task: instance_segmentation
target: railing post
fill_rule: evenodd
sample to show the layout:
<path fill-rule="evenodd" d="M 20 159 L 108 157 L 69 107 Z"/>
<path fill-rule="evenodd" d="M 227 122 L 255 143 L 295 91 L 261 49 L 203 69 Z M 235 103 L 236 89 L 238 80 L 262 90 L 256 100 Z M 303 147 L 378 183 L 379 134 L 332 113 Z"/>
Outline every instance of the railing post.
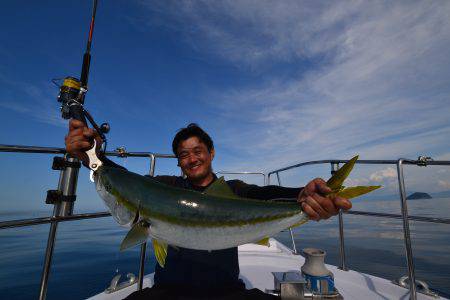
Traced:
<path fill-rule="evenodd" d="M 69 166 L 64 166 L 61 171 L 58 186 L 58 191 L 60 191 L 63 197 L 68 197 L 65 199 L 73 199 L 70 201 L 64 201 L 61 199 L 54 203 L 53 217 L 72 215 L 73 211 L 75 197 L 78 177 L 79 167 Z M 49 277 L 57 229 L 58 222 L 52 222 L 50 228 L 44 262 L 40 285 L 40 290 L 39 299 L 42 300 L 46 298 Z M 78 160 L 65 155 L 65 160 L 70 164 L 78 162 Z"/>
<path fill-rule="evenodd" d="M 150 166 L 149 175 L 153 177 L 154 175 L 156 162 L 156 158 L 154 154 L 149 154 L 150 160 Z"/>
<path fill-rule="evenodd" d="M 292 228 L 289 228 L 289 230 L 291 238 L 292 245 L 292 249 L 294 253 L 294 254 L 298 254 L 298 251 L 297 251 L 294 237 Z M 280 187 L 281 185 L 281 181 L 279 175 L 279 174 L 277 171 L 276 173 L 278 184 Z M 268 178 L 270 178 L 269 176 Z"/>
<path fill-rule="evenodd" d="M 401 204 L 401 209 L 402 215 L 404 236 L 406 256 L 407 256 L 407 264 L 409 280 L 410 299 L 416 300 L 416 294 L 415 271 L 411 243 L 409 224 L 407 206 L 405 186 L 404 180 L 403 169 L 402 165 L 405 159 L 399 159 L 397 165 L 399 188 Z"/>
<path fill-rule="evenodd" d="M 145 264 L 146 250 L 147 244 L 146 242 L 142 244 L 141 243 L 140 258 L 139 268 L 138 283 L 138 290 L 142 290 L 143 286 L 143 282 L 145 269 Z M 149 154 L 150 160 L 150 168 L 149 175 L 153 177 L 155 172 L 155 170 L 156 158 L 154 154 Z"/>
<path fill-rule="evenodd" d="M 281 186 L 281 182 L 280 179 L 279 174 L 280 173 L 276 172 L 277 179 L 278 181 L 278 185 Z"/>
<path fill-rule="evenodd" d="M 292 228 L 289 228 L 290 235 L 291 237 L 292 245 L 292 249 L 294 253 L 294 254 L 298 254 L 298 252 L 296 246 L 294 237 Z"/>
<path fill-rule="evenodd" d="M 340 249 L 339 247 L 340 253 L 340 264 L 339 269 L 346 271 L 348 271 L 348 269 L 346 265 L 346 256 L 345 249 L 344 234 L 343 217 L 343 213 L 341 208 L 339 211 L 338 217 L 339 223 L 339 233 Z M 331 166 L 331 175 L 333 175 L 339 168 L 339 164 L 337 163 L 333 163 L 332 161 Z"/>

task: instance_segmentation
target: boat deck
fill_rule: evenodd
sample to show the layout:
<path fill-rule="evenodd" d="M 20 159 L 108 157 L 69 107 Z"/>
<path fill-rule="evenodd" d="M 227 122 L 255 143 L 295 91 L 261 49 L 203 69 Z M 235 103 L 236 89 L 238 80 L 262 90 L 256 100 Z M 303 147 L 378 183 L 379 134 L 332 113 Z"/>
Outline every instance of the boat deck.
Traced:
<path fill-rule="evenodd" d="M 257 288 L 263 291 L 274 288 L 274 280 L 271 272 L 298 271 L 304 262 L 303 256 L 293 254 L 291 250 L 274 239 L 270 239 L 270 247 L 253 244 L 247 244 L 239 247 L 240 277 L 245 283 L 247 288 Z M 409 290 L 396 285 L 385 279 L 354 271 L 343 271 L 332 265 L 327 265 L 328 269 L 333 272 L 335 279 L 335 285 L 341 294 L 345 299 L 409 299 Z M 113 293 L 108 294 L 103 292 L 88 299 L 97 300 L 103 300 L 122 299 L 137 289 L 137 284 L 128 287 Z M 144 287 L 153 286 L 153 273 L 144 277 Z M 434 297 L 428 296 L 418 293 L 417 299 L 437 299 Z"/>

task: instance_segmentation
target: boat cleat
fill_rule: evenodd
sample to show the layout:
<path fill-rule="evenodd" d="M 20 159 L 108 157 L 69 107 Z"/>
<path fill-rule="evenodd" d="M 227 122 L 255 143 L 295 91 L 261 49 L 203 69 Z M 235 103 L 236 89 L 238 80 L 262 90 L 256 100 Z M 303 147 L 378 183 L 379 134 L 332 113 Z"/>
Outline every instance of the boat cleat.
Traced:
<path fill-rule="evenodd" d="M 441 297 L 435 292 L 430 289 L 428 284 L 425 282 L 421 280 L 416 279 L 415 281 L 416 285 L 416 291 L 419 293 L 439 299 Z M 396 280 L 393 280 L 392 283 L 396 284 L 406 289 L 409 289 L 410 281 L 408 275 L 405 275 L 400 278 Z"/>
<path fill-rule="evenodd" d="M 105 289 L 105 293 L 108 294 L 112 293 L 130 286 L 136 283 L 137 282 L 136 277 L 133 273 L 128 273 L 126 277 L 128 278 L 128 280 L 123 282 L 119 282 L 122 274 L 118 274 L 112 279 L 109 287 Z"/>

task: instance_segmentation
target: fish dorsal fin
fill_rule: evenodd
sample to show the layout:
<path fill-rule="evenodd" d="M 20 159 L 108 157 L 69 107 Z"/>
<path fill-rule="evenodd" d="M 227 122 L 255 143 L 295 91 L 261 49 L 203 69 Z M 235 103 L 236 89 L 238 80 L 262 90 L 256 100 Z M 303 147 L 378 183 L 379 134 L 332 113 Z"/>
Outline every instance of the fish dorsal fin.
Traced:
<path fill-rule="evenodd" d="M 359 156 L 358 154 L 346 163 L 334 173 L 334 174 L 327 182 L 327 186 L 329 187 L 335 192 L 340 189 L 340 188 L 345 180 L 348 176 L 353 168 L 353 167 Z"/>
<path fill-rule="evenodd" d="M 254 244 L 256 244 L 264 246 L 270 247 L 269 237 L 266 237 L 258 241 L 254 242 Z"/>
<path fill-rule="evenodd" d="M 381 187 L 382 186 L 354 186 L 356 187 L 351 187 L 345 188 L 340 191 L 336 194 L 337 196 L 349 199 L 351 199 L 362 195 L 373 191 Z"/>
<path fill-rule="evenodd" d="M 203 193 L 207 195 L 221 196 L 231 198 L 239 198 L 239 197 L 235 195 L 225 180 L 224 177 L 221 177 L 217 179 L 208 187 L 207 187 Z"/>
<path fill-rule="evenodd" d="M 147 239 L 149 235 L 149 224 L 145 222 L 137 222 L 131 228 L 122 242 L 120 246 L 120 250 L 122 251 L 131 247 L 144 243 Z"/>
<path fill-rule="evenodd" d="M 163 268 L 165 264 L 165 260 L 167 256 L 167 244 L 156 239 L 152 239 L 152 242 L 156 259 L 159 265 Z"/>

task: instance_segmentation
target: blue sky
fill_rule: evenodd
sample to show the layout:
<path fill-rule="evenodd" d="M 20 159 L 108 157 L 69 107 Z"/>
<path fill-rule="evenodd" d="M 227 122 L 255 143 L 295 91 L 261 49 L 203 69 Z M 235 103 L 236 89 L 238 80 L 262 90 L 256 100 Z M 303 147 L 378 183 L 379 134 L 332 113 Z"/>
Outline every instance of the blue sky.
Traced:
<path fill-rule="evenodd" d="M 170 152 L 171 139 L 177 130 L 191 122 L 197 122 L 211 134 L 216 146 L 215 170 L 269 170 L 301 161 L 329 158 L 348 158 L 356 154 L 365 159 L 395 159 L 401 157 L 415 158 L 424 153 L 436 159 L 450 159 L 450 55 L 450 2 L 406 1 L 386 2 L 364 1 L 129 1 L 100 1 L 93 41 L 90 86 L 85 105 L 99 122 L 108 121 L 112 128 L 109 138 L 110 150 L 121 145 L 132 151 Z M 3 29 L 0 33 L 0 115 L 4 125 L 0 131 L 0 143 L 51 146 L 62 146 L 67 129 L 65 121 L 61 119 L 56 100 L 57 91 L 50 79 L 71 75 L 79 77 L 91 11 L 91 1 L 56 1 L 24 2 L 10 1 L 2 4 L 0 23 Z M 50 164 L 39 162 L 38 156 L 29 156 L 25 171 L 18 173 L 18 156 L 2 156 L 4 188 L 12 195 L 23 172 L 32 178 L 38 176 L 42 181 L 36 181 L 36 190 L 53 182 L 56 175 L 37 169 Z M 450 171 L 441 167 L 437 175 L 419 176 L 413 171 L 410 179 L 434 191 L 450 189 Z M 360 172 L 351 179 L 354 183 L 395 182 L 395 169 L 381 168 Z M 128 159 L 125 163 L 131 169 L 143 172 L 148 165 Z M 176 173 L 176 166 L 162 163 L 160 172 Z"/>

